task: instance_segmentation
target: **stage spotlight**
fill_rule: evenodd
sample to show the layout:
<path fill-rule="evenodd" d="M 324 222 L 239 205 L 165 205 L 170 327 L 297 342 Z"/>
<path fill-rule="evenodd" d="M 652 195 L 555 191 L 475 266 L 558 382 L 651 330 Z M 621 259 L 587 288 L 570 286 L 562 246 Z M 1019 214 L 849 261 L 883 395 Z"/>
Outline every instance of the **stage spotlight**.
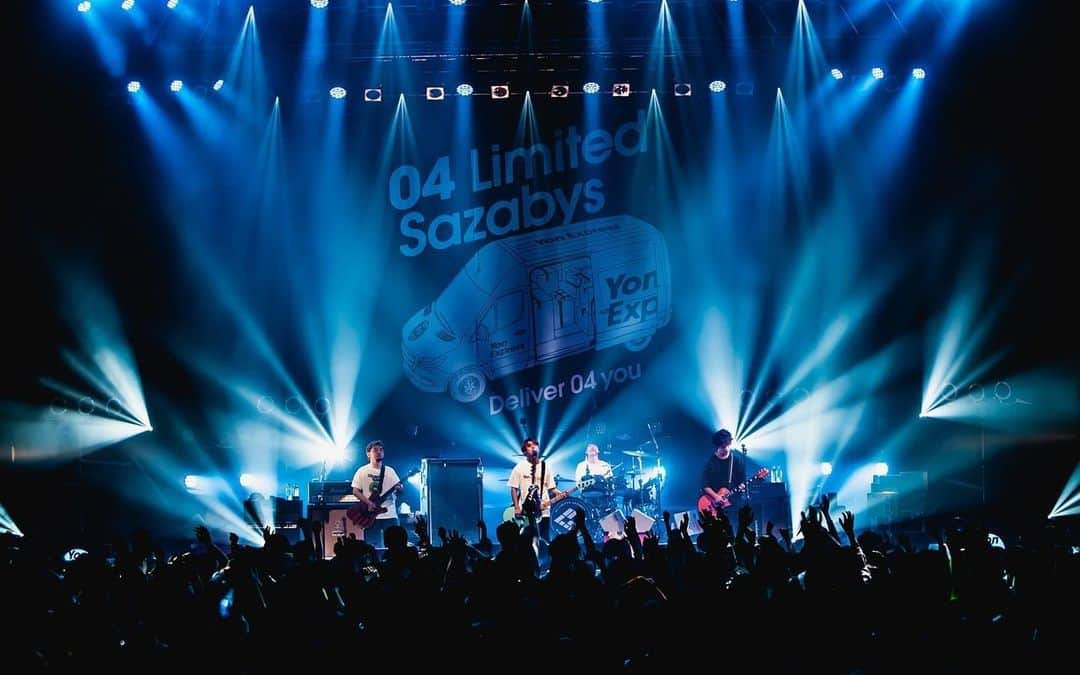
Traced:
<path fill-rule="evenodd" d="M 127 91 L 130 93 L 138 93 L 141 89 L 141 83 L 136 80 L 131 80 L 127 85 Z"/>
<path fill-rule="evenodd" d="M 567 85 L 558 84 L 552 86 L 550 94 L 552 98 L 567 98 L 569 93 L 569 86 Z"/>
<path fill-rule="evenodd" d="M 336 87 L 331 88 L 329 92 L 331 97 L 337 99 L 343 99 L 347 93 L 345 88 L 338 86 L 334 86 Z"/>
<path fill-rule="evenodd" d="M 600 88 L 599 84 L 595 82 L 586 82 L 583 87 L 583 92 L 587 94 L 595 94 L 599 92 Z"/>
<path fill-rule="evenodd" d="M 271 412 L 274 408 L 274 402 L 273 398 L 266 396 L 260 396 L 256 403 L 256 407 L 259 412 L 265 414 Z"/>
<path fill-rule="evenodd" d="M 444 87 L 438 86 L 426 87 L 426 99 L 436 101 L 443 100 L 445 97 L 445 91 Z"/>
<path fill-rule="evenodd" d="M 824 476 L 828 476 L 832 474 L 833 470 L 833 465 L 829 462 L 820 462 L 820 473 Z"/>
<path fill-rule="evenodd" d="M 879 80 L 884 78 L 885 74 L 883 69 L 879 67 L 874 67 L 871 72 L 873 78 Z"/>
<path fill-rule="evenodd" d="M 590 4 L 591 3 L 597 4 L 601 2 L 603 0 L 589 0 Z"/>
<path fill-rule="evenodd" d="M 247 473 L 241 473 L 239 478 L 240 486 L 251 489 L 255 484 L 255 478 L 253 474 Z"/>
<path fill-rule="evenodd" d="M 187 475 L 184 479 L 184 483 L 185 487 L 189 490 L 196 490 L 200 487 L 201 483 L 200 478 L 195 475 Z"/>
<path fill-rule="evenodd" d="M 301 409 L 301 404 L 300 399 L 296 396 L 289 396 L 285 401 L 285 410 L 291 414 L 297 414 Z"/>
<path fill-rule="evenodd" d="M 170 90 L 173 92 L 178 92 L 182 90 L 183 86 L 183 81 L 178 79 L 174 80 L 170 83 Z"/>
<path fill-rule="evenodd" d="M 133 8 L 135 4 L 135 0 L 124 0 L 121 4 L 121 8 L 125 11 L 129 11 Z"/>
<path fill-rule="evenodd" d="M 691 96 L 692 92 L 692 86 L 688 83 L 675 83 L 673 90 L 675 96 L 680 97 L 687 96 Z"/>
<path fill-rule="evenodd" d="M 318 397 L 315 402 L 315 409 L 318 414 L 323 415 L 327 414 L 330 409 L 330 400 L 326 397 Z"/>
<path fill-rule="evenodd" d="M 167 8 L 171 10 L 171 9 L 175 9 L 179 3 L 179 0 L 169 0 L 166 4 Z"/>
<path fill-rule="evenodd" d="M 88 396 L 82 397 L 78 403 L 78 409 L 80 413 L 87 415 L 91 414 L 96 407 L 96 404 L 92 398 Z"/>
<path fill-rule="evenodd" d="M 450 4 L 457 6 L 461 6 L 465 4 L 466 4 L 467 0 L 450 0 Z"/>
<path fill-rule="evenodd" d="M 1012 393 L 1011 385 L 1005 381 L 1000 381 L 995 384 L 994 390 L 994 394 L 997 399 L 1002 402 L 1006 401 L 1011 397 Z"/>
<path fill-rule="evenodd" d="M 310 0 L 310 3 L 313 8 L 319 9 L 323 9 L 327 7 L 329 3 L 329 0 Z"/>
<path fill-rule="evenodd" d="M 912 71 L 912 76 L 916 79 L 921 80 L 926 78 L 926 71 L 922 68 L 916 67 Z"/>
<path fill-rule="evenodd" d="M 381 88 L 366 88 L 364 91 L 364 102 L 381 102 L 382 98 L 382 92 Z"/>
<path fill-rule="evenodd" d="M 88 0 L 84 0 L 77 4 L 77 11 L 83 13 L 90 11 L 92 5 Z"/>
<path fill-rule="evenodd" d="M 224 81 L 222 79 L 218 79 L 212 86 L 213 90 L 216 91 L 220 91 L 224 85 Z"/>
<path fill-rule="evenodd" d="M 123 408 L 120 401 L 114 397 L 110 397 L 107 401 L 105 406 L 106 412 L 115 417 L 120 417 L 124 415 Z"/>
<path fill-rule="evenodd" d="M 873 475 L 878 476 L 884 476 L 888 474 L 889 470 L 887 463 L 883 462 L 876 462 L 873 468 Z"/>
<path fill-rule="evenodd" d="M 631 87 L 629 83 L 614 83 L 612 86 L 612 95 L 615 97 L 628 97 L 631 92 Z"/>
<path fill-rule="evenodd" d="M 981 402 L 985 397 L 985 390 L 983 386 L 976 383 L 974 383 L 968 386 L 968 394 L 974 402 Z"/>
<path fill-rule="evenodd" d="M 832 77 L 836 80 L 841 80 L 844 76 L 843 72 L 839 68 L 834 68 L 830 71 Z"/>
<path fill-rule="evenodd" d="M 709 88 L 711 92 L 716 93 L 720 93 L 725 91 L 727 87 L 726 82 L 722 80 L 715 80 L 709 83 Z"/>
<path fill-rule="evenodd" d="M 494 99 L 505 99 L 509 97 L 510 91 L 508 85 L 491 85 L 491 97 Z"/>
<path fill-rule="evenodd" d="M 463 83 L 456 86 L 456 91 L 459 96 L 471 96 L 473 93 L 473 87 L 469 84 Z"/>

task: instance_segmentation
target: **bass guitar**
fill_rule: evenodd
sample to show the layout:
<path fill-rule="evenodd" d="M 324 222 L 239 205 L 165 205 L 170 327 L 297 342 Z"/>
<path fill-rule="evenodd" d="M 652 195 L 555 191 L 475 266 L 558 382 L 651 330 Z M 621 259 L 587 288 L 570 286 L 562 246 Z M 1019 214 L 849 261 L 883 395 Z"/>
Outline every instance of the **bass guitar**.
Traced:
<path fill-rule="evenodd" d="M 380 495 L 370 498 L 373 507 L 369 507 L 367 503 L 361 502 L 349 508 L 345 515 L 359 528 L 366 529 L 373 525 L 378 516 L 383 513 L 387 512 L 387 507 L 381 505 L 403 482 L 399 481 L 385 492 Z"/>

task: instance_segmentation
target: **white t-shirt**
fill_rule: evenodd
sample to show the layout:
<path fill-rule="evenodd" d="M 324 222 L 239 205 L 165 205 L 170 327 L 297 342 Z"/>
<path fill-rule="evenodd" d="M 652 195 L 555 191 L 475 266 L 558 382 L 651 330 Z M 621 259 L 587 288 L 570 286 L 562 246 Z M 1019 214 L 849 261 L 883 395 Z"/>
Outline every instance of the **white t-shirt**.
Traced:
<path fill-rule="evenodd" d="M 543 461 L 534 465 L 523 459 L 514 467 L 507 485 L 512 488 L 516 487 L 520 491 L 519 506 L 528 494 L 530 486 L 536 484 L 540 489 L 541 502 L 550 499 L 550 490 L 556 489 L 555 477 L 552 468 L 548 467 L 543 472 L 543 485 L 540 485 Z M 550 517 L 550 507 L 542 510 L 541 517 Z"/>
<path fill-rule="evenodd" d="M 590 476 L 599 477 L 612 477 L 612 470 L 610 465 L 607 461 L 599 460 L 593 464 L 588 464 L 587 459 L 578 464 L 575 473 L 575 482 L 580 483 L 582 479 L 586 474 L 587 467 Z"/>
<path fill-rule="evenodd" d="M 382 484 L 379 484 L 379 475 L 381 470 L 373 467 L 370 462 L 357 470 L 352 480 L 352 487 L 361 491 L 364 496 L 372 499 L 396 484 L 400 479 L 392 467 L 386 466 Z M 380 505 L 386 507 L 386 512 L 379 514 L 375 519 L 387 519 L 396 517 L 397 513 L 395 492 L 391 492 Z"/>

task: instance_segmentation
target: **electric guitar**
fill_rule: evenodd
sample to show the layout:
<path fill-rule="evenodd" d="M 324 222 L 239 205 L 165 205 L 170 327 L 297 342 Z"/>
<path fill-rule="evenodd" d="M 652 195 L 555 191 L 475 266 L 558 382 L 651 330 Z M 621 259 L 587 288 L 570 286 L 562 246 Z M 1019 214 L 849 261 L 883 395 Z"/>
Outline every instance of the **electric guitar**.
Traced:
<path fill-rule="evenodd" d="M 718 498 L 714 500 L 707 494 L 702 495 L 699 499 L 697 505 L 699 512 L 707 512 L 716 517 L 718 510 L 726 509 L 731 506 L 731 499 L 732 495 L 743 492 L 747 489 L 748 485 L 756 481 L 763 480 L 769 473 L 768 468 L 762 468 L 744 483 L 738 486 L 733 490 L 723 487 L 717 490 Z"/>
<path fill-rule="evenodd" d="M 539 486 L 530 486 L 529 490 L 521 504 L 521 516 L 516 516 L 513 505 L 506 508 L 503 515 L 503 521 L 512 521 L 521 518 L 523 524 L 530 515 L 539 518 L 543 512 L 551 506 L 579 490 L 582 486 L 575 486 L 551 499 L 545 500 L 540 498 Z"/>
<path fill-rule="evenodd" d="M 375 508 L 369 507 L 366 503 L 361 502 L 349 508 L 345 515 L 359 528 L 366 529 L 375 523 L 377 516 L 387 511 L 387 507 L 381 505 L 403 482 L 399 481 L 388 490 L 380 495 L 369 498 Z"/>

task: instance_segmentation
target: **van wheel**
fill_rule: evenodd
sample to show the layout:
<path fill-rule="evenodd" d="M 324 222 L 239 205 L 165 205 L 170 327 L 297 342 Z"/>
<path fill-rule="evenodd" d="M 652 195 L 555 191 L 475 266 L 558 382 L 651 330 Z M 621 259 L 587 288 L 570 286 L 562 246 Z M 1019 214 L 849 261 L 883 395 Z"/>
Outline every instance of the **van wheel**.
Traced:
<path fill-rule="evenodd" d="M 466 403 L 474 401 L 482 395 L 486 387 L 486 379 L 482 372 L 476 367 L 467 367 L 456 374 L 452 377 L 449 388 L 451 396 L 457 401 Z"/>
<path fill-rule="evenodd" d="M 629 341 L 623 344 L 629 351 L 636 352 L 643 350 L 650 344 L 652 337 L 652 333 L 641 338 Z"/>

